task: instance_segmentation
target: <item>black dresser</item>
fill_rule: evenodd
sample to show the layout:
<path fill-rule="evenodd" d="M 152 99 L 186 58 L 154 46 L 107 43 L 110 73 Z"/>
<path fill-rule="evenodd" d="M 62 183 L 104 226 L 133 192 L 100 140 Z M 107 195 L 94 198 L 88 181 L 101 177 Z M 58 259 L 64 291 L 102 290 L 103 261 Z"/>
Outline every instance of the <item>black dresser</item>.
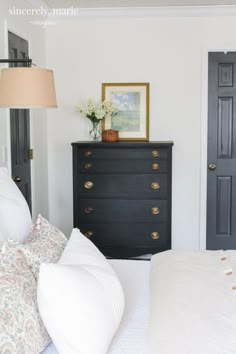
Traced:
<path fill-rule="evenodd" d="M 92 240 L 105 256 L 117 258 L 126 258 L 140 255 L 160 252 L 171 248 L 171 182 L 172 142 L 119 142 L 115 143 L 91 142 L 77 142 L 72 144 L 73 150 L 73 194 L 74 216 L 74 227 L 78 227 L 82 233 Z"/>

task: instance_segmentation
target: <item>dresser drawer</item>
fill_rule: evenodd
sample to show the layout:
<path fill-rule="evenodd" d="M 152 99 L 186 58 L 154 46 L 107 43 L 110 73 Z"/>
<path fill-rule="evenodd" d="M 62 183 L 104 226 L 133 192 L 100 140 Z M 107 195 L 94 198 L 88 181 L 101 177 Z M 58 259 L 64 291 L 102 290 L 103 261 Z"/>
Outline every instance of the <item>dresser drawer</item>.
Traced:
<path fill-rule="evenodd" d="M 78 225 L 78 227 L 82 233 L 90 239 L 99 247 L 156 247 L 161 249 L 167 246 L 167 225 L 164 223 L 160 224 L 154 223 L 115 223 L 111 224 L 82 224 Z"/>
<path fill-rule="evenodd" d="M 122 142 L 113 143 L 101 142 L 97 143 L 91 142 L 78 142 L 72 143 L 73 149 L 73 201 L 74 227 L 80 228 L 98 247 L 105 256 L 115 258 L 127 258 L 147 254 L 154 254 L 171 248 L 171 180 L 172 142 Z"/>
<path fill-rule="evenodd" d="M 100 148 L 92 147 L 90 148 L 86 148 L 80 149 L 77 153 L 78 158 L 87 160 L 94 159 L 110 159 L 114 160 L 119 159 L 153 159 L 158 160 L 167 159 L 168 155 L 168 148 L 163 147 L 147 148 L 132 148 L 134 149 L 126 148 Z"/>
<path fill-rule="evenodd" d="M 109 219 L 109 223 L 118 222 L 167 222 L 167 200 L 125 200 L 97 199 L 80 199 L 78 203 L 78 223 L 106 223 Z"/>
<path fill-rule="evenodd" d="M 79 194 L 80 198 L 85 197 L 91 198 L 96 197 L 112 197 L 121 199 L 126 198 L 152 199 L 153 198 L 166 198 L 167 196 L 168 175 L 164 174 L 154 174 L 156 175 L 148 174 L 99 174 L 95 175 L 91 174 L 81 174 L 78 180 L 78 184 Z"/>
<path fill-rule="evenodd" d="M 124 160 L 118 159 L 114 160 L 104 159 L 102 160 L 90 159 L 90 161 L 82 160 L 78 160 L 78 168 L 80 173 L 119 173 L 117 174 L 124 173 L 146 173 L 150 174 L 163 173 L 168 173 L 168 160 L 164 160 L 156 161 L 155 159 L 141 160 L 143 159 L 134 160 L 128 159 Z"/>

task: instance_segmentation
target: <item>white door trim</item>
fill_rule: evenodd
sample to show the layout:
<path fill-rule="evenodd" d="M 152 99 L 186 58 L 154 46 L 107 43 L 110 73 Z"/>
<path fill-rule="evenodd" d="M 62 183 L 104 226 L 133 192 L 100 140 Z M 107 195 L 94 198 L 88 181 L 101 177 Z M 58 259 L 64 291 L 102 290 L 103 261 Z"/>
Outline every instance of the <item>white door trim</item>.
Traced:
<path fill-rule="evenodd" d="M 199 250 L 206 250 L 206 234 L 207 212 L 207 160 L 208 128 L 208 52 L 236 52 L 236 47 L 229 47 L 213 48 L 205 47 L 202 51 L 202 89 L 201 110 L 200 149 L 200 199 L 199 222 L 200 227 L 199 244 Z"/>
<path fill-rule="evenodd" d="M 7 150 L 6 159 L 6 165 L 9 171 L 11 171 L 11 145 L 10 126 L 10 110 L 8 109 L 4 109 L 5 116 L 6 122 L 6 132 L 7 136 L 6 143 L 7 141 L 6 152 Z M 4 48 L 4 57 L 7 58 L 9 57 L 8 52 L 8 25 L 6 20 L 4 20 L 4 37 L 5 45 L 3 46 Z M 7 67 L 8 67 L 7 63 L 2 66 Z"/>

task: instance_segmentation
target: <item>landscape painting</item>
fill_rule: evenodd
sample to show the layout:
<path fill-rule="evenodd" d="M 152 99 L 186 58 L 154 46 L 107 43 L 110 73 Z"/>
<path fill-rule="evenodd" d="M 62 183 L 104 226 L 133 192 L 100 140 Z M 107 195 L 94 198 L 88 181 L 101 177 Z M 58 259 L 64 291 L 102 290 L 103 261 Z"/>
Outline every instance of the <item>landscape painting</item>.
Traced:
<path fill-rule="evenodd" d="M 140 132 L 140 92 L 124 92 L 126 91 L 121 92 L 111 92 L 111 101 L 119 110 L 118 114 L 113 117 L 111 124 L 111 128 L 117 130 L 121 132 Z"/>
<path fill-rule="evenodd" d="M 104 83 L 102 86 L 102 100 L 107 100 L 112 102 L 118 109 L 118 113 L 105 119 L 103 123 L 103 129 L 111 129 L 119 131 L 119 140 L 143 140 L 147 141 L 149 136 L 149 83 Z"/>

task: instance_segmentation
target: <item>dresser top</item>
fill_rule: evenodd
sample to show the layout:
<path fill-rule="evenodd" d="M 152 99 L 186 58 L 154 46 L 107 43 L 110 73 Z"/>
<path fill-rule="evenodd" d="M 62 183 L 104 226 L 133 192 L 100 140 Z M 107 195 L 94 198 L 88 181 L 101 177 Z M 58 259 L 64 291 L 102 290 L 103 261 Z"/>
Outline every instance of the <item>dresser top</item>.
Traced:
<path fill-rule="evenodd" d="M 121 141 L 117 142 L 103 142 L 83 141 L 77 141 L 79 142 L 74 142 L 70 145 L 74 146 L 78 146 L 78 145 L 82 147 L 93 146 L 97 148 L 102 148 L 106 147 L 113 148 L 139 147 L 146 148 L 144 147 L 151 148 L 150 147 L 159 145 L 164 147 L 171 146 L 174 144 L 172 141 L 159 141 L 161 142 L 155 141 L 143 142 L 135 141 L 131 141 L 125 142 Z"/>

